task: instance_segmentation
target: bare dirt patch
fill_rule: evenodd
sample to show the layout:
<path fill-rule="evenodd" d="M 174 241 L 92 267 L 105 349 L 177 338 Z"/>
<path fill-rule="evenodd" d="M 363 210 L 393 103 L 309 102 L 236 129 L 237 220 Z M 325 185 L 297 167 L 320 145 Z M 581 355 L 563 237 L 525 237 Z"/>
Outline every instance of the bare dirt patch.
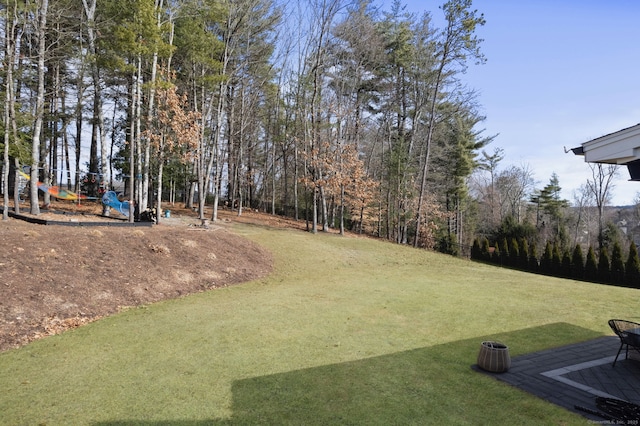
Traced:
<path fill-rule="evenodd" d="M 161 218 L 159 226 L 138 227 L 38 225 L 15 219 L 0 222 L 0 351 L 18 347 L 40 337 L 60 332 L 117 312 L 125 307 L 136 306 L 248 281 L 268 274 L 272 267 L 272 258 L 268 252 L 252 242 L 229 231 L 227 223 L 241 219 L 231 212 L 221 212 L 221 220 L 204 229 L 191 211 L 172 208 L 170 218 Z M 38 215 L 39 219 L 76 222 L 115 221 L 97 216 L 101 206 L 89 203 L 86 207 L 69 204 L 53 205 L 52 210 Z M 265 224 L 264 219 L 270 216 L 247 212 L 242 221 Z M 266 225 L 287 226 L 277 220 L 272 217 L 266 220 Z"/>

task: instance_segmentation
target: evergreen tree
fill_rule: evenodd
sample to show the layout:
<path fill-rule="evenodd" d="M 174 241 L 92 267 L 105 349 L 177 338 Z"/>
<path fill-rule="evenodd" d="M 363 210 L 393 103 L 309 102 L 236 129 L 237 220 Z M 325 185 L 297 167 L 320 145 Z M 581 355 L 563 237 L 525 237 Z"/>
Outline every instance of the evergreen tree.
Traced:
<path fill-rule="evenodd" d="M 598 271 L 597 278 L 599 282 L 604 283 L 610 283 L 610 262 L 608 252 L 604 246 L 600 251 L 598 261 Z"/>
<path fill-rule="evenodd" d="M 491 255 L 489 243 L 488 239 L 485 237 L 482 238 L 481 251 L 481 259 L 487 262 L 491 260 Z"/>
<path fill-rule="evenodd" d="M 561 275 L 562 265 L 562 256 L 560 251 L 559 244 L 555 243 L 554 243 L 553 247 L 552 256 L 552 263 L 551 267 L 552 271 L 552 274 L 556 276 L 560 276 Z"/>
<path fill-rule="evenodd" d="M 471 255 L 471 259 L 476 260 L 480 260 L 482 256 L 481 255 L 481 248 L 480 243 L 478 238 L 475 238 L 473 242 L 470 255 Z"/>
<path fill-rule="evenodd" d="M 560 276 L 567 278 L 571 278 L 572 268 L 572 258 L 571 254 L 569 250 L 566 250 L 563 252 L 561 264 Z"/>
<path fill-rule="evenodd" d="M 509 265 L 513 267 L 518 267 L 519 265 L 520 255 L 519 246 L 517 241 L 516 238 L 511 238 L 509 246 Z"/>
<path fill-rule="evenodd" d="M 519 267 L 523 269 L 524 270 L 528 269 L 529 255 L 529 245 L 526 238 L 521 238 L 519 244 L 519 251 L 520 255 L 519 262 Z"/>
<path fill-rule="evenodd" d="M 573 251 L 572 258 L 572 267 L 571 276 L 576 279 L 580 280 L 584 278 L 585 270 L 585 266 L 584 259 L 581 246 L 577 243 Z M 595 256 L 594 258 L 594 266 L 595 264 Z"/>
<path fill-rule="evenodd" d="M 539 203 L 540 207 L 549 217 L 554 226 L 555 235 L 558 236 L 565 231 L 563 228 L 562 220 L 565 208 L 569 205 L 568 200 L 562 199 L 561 196 L 561 188 L 559 184 L 559 179 L 556 173 L 553 173 L 549 183 L 542 190 L 537 201 Z"/>
<path fill-rule="evenodd" d="M 500 245 L 498 241 L 496 241 L 493 253 L 491 257 L 492 262 L 497 264 L 501 264 L 502 258 L 501 249 Z"/>
<path fill-rule="evenodd" d="M 540 261 L 540 271 L 544 274 L 552 274 L 552 265 L 553 251 L 553 247 L 550 241 L 547 241 L 543 254 Z"/>
<path fill-rule="evenodd" d="M 415 241 L 417 242 L 422 224 L 422 216 L 426 213 L 423 209 L 423 201 L 427 197 L 428 179 L 431 153 L 434 145 L 436 124 L 441 120 L 437 111 L 441 93 L 445 93 L 455 79 L 455 74 L 466 72 L 466 61 L 473 58 L 479 63 L 484 62 L 484 57 L 479 48 L 482 39 L 478 38 L 474 33 L 477 28 L 485 24 L 484 16 L 473 9 L 471 0 L 449 0 L 440 7 L 445 14 L 446 26 L 434 40 L 435 44 L 427 43 L 428 51 L 436 63 L 429 61 L 429 65 L 433 64 L 432 81 L 423 95 L 429 96 L 425 111 L 425 117 L 426 133 L 422 150 L 420 155 L 422 166 L 416 218 Z M 463 138 L 476 139 L 468 137 L 471 131 L 470 126 Z M 410 89 L 415 90 L 417 86 L 423 85 L 415 85 Z M 431 50 L 431 46 L 435 46 L 435 50 Z"/>
<path fill-rule="evenodd" d="M 509 247 L 506 238 L 502 238 L 500 246 L 501 250 L 501 255 L 500 257 L 502 266 L 503 265 L 509 265 L 510 254 L 509 249 Z"/>
<path fill-rule="evenodd" d="M 624 276 L 625 272 L 624 263 L 622 252 L 620 244 L 616 241 L 613 246 L 612 254 L 611 259 L 611 283 L 618 285 L 622 285 L 624 282 Z"/>
<path fill-rule="evenodd" d="M 584 278 L 589 281 L 598 281 L 598 265 L 593 247 L 590 246 L 587 253 L 584 270 Z"/>
<path fill-rule="evenodd" d="M 539 263 L 538 258 L 537 247 L 535 241 L 530 242 L 529 250 L 528 269 L 533 272 L 538 272 L 539 268 Z"/>
<path fill-rule="evenodd" d="M 630 287 L 636 288 L 640 288 L 640 257 L 639 259 L 637 248 L 634 242 L 631 242 L 629 249 L 629 253 L 625 267 L 625 284 Z"/>

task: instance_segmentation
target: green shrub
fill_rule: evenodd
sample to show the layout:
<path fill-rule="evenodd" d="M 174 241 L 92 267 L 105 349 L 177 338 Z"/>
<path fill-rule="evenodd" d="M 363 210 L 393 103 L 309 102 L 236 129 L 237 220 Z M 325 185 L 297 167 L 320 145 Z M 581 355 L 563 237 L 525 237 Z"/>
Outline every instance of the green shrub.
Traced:
<path fill-rule="evenodd" d="M 480 242 L 478 238 L 475 238 L 473 242 L 470 255 L 472 260 L 480 260 L 482 259 Z"/>
<path fill-rule="evenodd" d="M 492 262 L 497 264 L 501 264 L 501 249 L 500 245 L 498 241 L 496 241 L 495 244 L 494 250 L 491 256 L 491 260 Z"/>
<path fill-rule="evenodd" d="M 533 272 L 538 272 L 539 268 L 539 263 L 538 258 L 537 247 L 535 241 L 532 241 L 530 244 L 529 250 L 528 269 Z"/>
<path fill-rule="evenodd" d="M 570 278 L 572 274 L 572 260 L 571 253 L 567 250 L 563 252 L 561 264 L 560 275 L 561 276 L 566 278 Z"/>
<path fill-rule="evenodd" d="M 599 282 L 606 283 L 610 283 L 610 264 L 609 257 L 607 249 L 604 246 L 600 251 L 599 255 L 598 264 L 598 269 L 597 278 Z"/>
<path fill-rule="evenodd" d="M 481 246 L 481 256 L 482 260 L 486 261 L 490 261 L 491 259 L 491 255 L 489 242 L 487 238 L 483 236 Z"/>
<path fill-rule="evenodd" d="M 576 279 L 583 279 L 585 275 L 585 264 L 581 246 L 577 243 L 573 251 L 571 265 L 572 270 L 571 271 L 571 276 Z M 595 256 L 594 258 L 594 266 L 595 264 Z"/>
<path fill-rule="evenodd" d="M 540 261 L 540 271 L 544 274 L 552 274 L 552 268 L 553 248 L 550 241 L 547 241 L 543 254 Z"/>
<path fill-rule="evenodd" d="M 551 271 L 552 275 L 556 276 L 560 276 L 562 269 L 562 257 L 558 243 L 554 243 L 553 248 L 552 254 Z"/>
<path fill-rule="evenodd" d="M 640 288 L 640 257 L 639 259 L 637 248 L 634 242 L 631 242 L 629 249 L 629 252 L 625 268 L 625 284 L 630 287 L 636 288 Z"/>
<path fill-rule="evenodd" d="M 611 259 L 611 283 L 620 285 L 624 283 L 624 278 L 625 270 L 622 252 L 620 244 L 616 241 L 613 246 L 612 254 Z"/>
<path fill-rule="evenodd" d="M 500 246 L 501 250 L 500 255 L 500 261 L 502 265 L 508 265 L 509 263 L 509 256 L 510 258 L 509 247 L 506 238 L 503 238 L 500 242 Z"/>
<path fill-rule="evenodd" d="M 596 259 L 595 253 L 592 246 L 590 246 L 587 253 L 584 270 L 584 278 L 589 281 L 594 281 L 594 282 L 598 280 L 598 265 Z"/>
<path fill-rule="evenodd" d="M 524 270 L 528 269 L 529 255 L 529 245 L 526 238 L 521 238 L 519 242 L 519 267 Z"/>
<path fill-rule="evenodd" d="M 514 267 L 518 267 L 519 266 L 520 254 L 519 245 L 515 237 L 510 240 L 509 249 L 509 265 Z"/>

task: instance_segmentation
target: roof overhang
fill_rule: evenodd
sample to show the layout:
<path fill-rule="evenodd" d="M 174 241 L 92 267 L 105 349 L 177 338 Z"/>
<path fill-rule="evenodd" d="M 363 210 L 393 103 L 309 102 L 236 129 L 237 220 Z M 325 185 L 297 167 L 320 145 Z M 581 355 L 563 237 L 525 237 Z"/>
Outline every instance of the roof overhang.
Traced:
<path fill-rule="evenodd" d="M 580 147 L 570 149 L 575 154 L 585 156 L 585 162 L 623 165 L 627 165 L 631 176 L 631 180 L 640 180 L 640 124 L 582 143 Z"/>

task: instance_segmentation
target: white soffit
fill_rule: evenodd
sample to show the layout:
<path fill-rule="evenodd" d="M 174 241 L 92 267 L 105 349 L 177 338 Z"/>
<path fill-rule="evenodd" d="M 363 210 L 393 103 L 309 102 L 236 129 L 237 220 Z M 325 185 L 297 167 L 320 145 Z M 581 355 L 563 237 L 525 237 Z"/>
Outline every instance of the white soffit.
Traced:
<path fill-rule="evenodd" d="M 640 124 L 597 138 L 582 144 L 582 147 L 586 162 L 618 164 L 625 164 L 632 161 L 640 159 Z"/>

